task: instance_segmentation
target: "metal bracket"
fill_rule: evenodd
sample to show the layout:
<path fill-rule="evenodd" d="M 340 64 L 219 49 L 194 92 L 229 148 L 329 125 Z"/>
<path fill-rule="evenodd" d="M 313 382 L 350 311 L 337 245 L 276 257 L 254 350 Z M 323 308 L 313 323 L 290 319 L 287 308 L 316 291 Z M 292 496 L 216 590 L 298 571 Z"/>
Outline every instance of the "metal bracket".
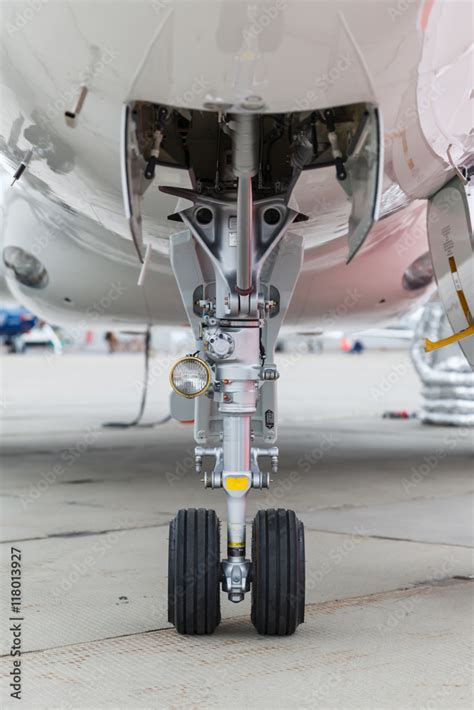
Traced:
<path fill-rule="evenodd" d="M 223 487 L 223 452 L 222 447 L 218 447 L 206 448 L 198 446 L 195 449 L 195 461 L 196 473 L 201 474 L 203 465 L 203 457 L 207 456 L 213 457 L 215 461 L 212 473 L 204 472 L 202 480 L 206 488 L 216 489 Z M 251 487 L 255 489 L 265 489 L 269 487 L 271 481 L 270 477 L 270 473 L 262 471 L 259 464 L 259 457 L 267 457 L 271 459 L 271 473 L 275 475 L 278 471 L 278 463 L 279 451 L 277 446 L 267 449 L 251 447 Z"/>
<path fill-rule="evenodd" d="M 179 212 L 181 217 L 210 261 L 215 274 L 216 290 L 222 294 L 217 300 L 217 317 L 226 318 L 243 312 L 243 297 L 236 296 L 237 271 L 236 249 L 237 241 L 237 207 L 235 203 L 213 197 L 202 195 L 192 190 L 174 187 L 160 187 L 160 191 L 194 202 L 194 206 Z M 284 197 L 269 197 L 252 202 L 252 221 L 254 232 L 254 252 L 252 281 L 254 285 L 254 294 L 248 296 L 249 304 L 249 316 L 256 316 L 258 311 L 258 299 L 257 295 L 260 273 L 267 258 L 283 236 L 298 213 L 287 206 Z"/>
<path fill-rule="evenodd" d="M 205 487 L 214 489 L 222 487 L 223 459 L 223 452 L 222 447 L 204 448 L 199 446 L 195 448 L 195 455 L 196 473 L 201 473 L 202 467 L 202 460 L 204 456 L 214 457 L 215 461 L 214 468 L 211 473 L 204 472 L 203 478 L 201 479 L 204 483 Z"/>
<path fill-rule="evenodd" d="M 222 566 L 222 590 L 227 593 L 230 601 L 237 603 L 243 600 L 246 592 L 250 591 L 251 571 L 251 564 L 250 560 L 246 559 L 241 561 L 237 561 L 223 560 L 221 564 Z"/>

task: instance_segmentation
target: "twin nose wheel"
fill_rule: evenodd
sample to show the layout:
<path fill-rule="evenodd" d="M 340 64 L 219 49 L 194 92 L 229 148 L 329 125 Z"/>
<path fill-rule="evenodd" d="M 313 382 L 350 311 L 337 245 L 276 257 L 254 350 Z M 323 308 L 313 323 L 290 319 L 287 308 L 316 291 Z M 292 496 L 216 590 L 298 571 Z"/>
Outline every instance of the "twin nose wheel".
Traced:
<path fill-rule="evenodd" d="M 252 563 L 251 582 L 252 586 L 251 619 L 258 632 L 264 635 L 291 635 L 304 620 L 305 580 L 304 526 L 293 511 L 281 509 L 260 510 L 253 521 L 252 534 Z M 170 523 L 169 540 L 168 619 L 181 634 L 209 634 L 214 632 L 221 620 L 220 607 L 220 587 L 222 576 L 220 554 L 220 525 L 215 511 L 203 509 L 182 509 Z"/>
<path fill-rule="evenodd" d="M 258 632 L 264 635 L 290 635 L 294 633 L 298 625 L 304 621 L 305 585 L 305 565 L 304 526 L 292 510 L 259 510 L 254 520 L 252 530 L 252 583 L 251 620 Z"/>
<path fill-rule="evenodd" d="M 174 625 L 180 634 L 212 634 L 221 621 L 220 604 L 221 562 L 220 557 L 220 524 L 214 510 L 198 509 L 181 509 L 170 523 L 169 532 L 168 582 L 168 621 Z"/>

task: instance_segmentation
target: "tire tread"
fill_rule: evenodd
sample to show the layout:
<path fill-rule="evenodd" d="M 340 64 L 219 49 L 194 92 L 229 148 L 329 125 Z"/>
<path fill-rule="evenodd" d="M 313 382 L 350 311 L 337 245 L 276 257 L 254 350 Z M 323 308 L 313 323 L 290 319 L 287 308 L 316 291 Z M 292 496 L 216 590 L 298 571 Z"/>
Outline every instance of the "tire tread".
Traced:
<path fill-rule="evenodd" d="M 168 588 L 168 619 L 180 634 L 209 634 L 214 632 L 221 620 L 220 609 L 220 536 L 219 521 L 214 510 L 201 509 L 181 509 L 170 523 L 168 563 L 169 563 Z"/>
<path fill-rule="evenodd" d="M 294 633 L 298 625 L 304 621 L 304 526 L 292 510 L 274 509 L 258 511 L 253 524 L 252 549 L 253 566 L 252 579 L 252 622 L 261 635 L 290 635 Z"/>

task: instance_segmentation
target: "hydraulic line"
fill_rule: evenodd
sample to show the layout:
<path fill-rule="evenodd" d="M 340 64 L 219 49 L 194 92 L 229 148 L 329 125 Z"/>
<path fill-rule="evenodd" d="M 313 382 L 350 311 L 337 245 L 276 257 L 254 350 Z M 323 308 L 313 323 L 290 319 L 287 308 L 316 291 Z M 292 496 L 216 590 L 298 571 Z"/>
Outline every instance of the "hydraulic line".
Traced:
<path fill-rule="evenodd" d="M 171 414 L 166 415 L 165 417 L 157 421 L 144 424 L 140 423 L 144 414 L 147 400 L 149 381 L 149 365 L 151 345 L 151 329 L 149 325 L 144 334 L 144 371 L 141 400 L 137 416 L 131 422 L 107 422 L 102 424 L 103 427 L 110 428 L 119 428 L 121 429 L 134 427 L 145 428 L 153 428 L 166 423 L 171 420 Z"/>

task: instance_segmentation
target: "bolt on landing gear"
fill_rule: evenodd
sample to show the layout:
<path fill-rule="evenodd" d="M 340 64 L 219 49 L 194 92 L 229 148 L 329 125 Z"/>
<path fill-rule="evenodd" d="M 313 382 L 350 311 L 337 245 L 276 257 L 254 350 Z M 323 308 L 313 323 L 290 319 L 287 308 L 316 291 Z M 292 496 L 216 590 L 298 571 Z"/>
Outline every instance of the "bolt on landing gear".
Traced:
<path fill-rule="evenodd" d="M 219 552 L 219 525 L 214 510 L 181 510 L 171 524 L 169 542 L 169 619 L 180 633 L 200 634 L 212 633 L 220 622 L 219 583 L 232 602 L 240 602 L 252 587 L 252 621 L 260 634 L 291 635 L 304 618 L 304 529 L 292 510 L 261 510 L 254 519 L 252 537 L 252 561 L 246 557 L 246 501 L 251 488 L 264 489 L 270 486 L 270 472 L 262 471 L 259 463 L 265 458 L 273 475 L 278 471 L 278 460 L 275 386 L 279 375 L 274 362 L 275 342 L 302 264 L 302 238 L 285 232 L 298 214 L 288 207 L 286 195 L 253 197 L 253 178 L 259 170 L 259 117 L 251 115 L 231 115 L 222 129 L 231 140 L 231 176 L 234 187 L 221 195 L 211 191 L 193 191 L 170 187 L 161 189 L 191 201 L 194 205 L 178 214 L 188 229 L 171 237 L 171 261 L 185 307 L 196 338 L 196 353 L 179 361 L 171 370 L 172 414 L 177 420 L 194 420 L 196 469 L 209 489 L 223 488 L 227 498 L 227 555 L 221 563 Z M 213 461 L 213 469 L 202 473 L 204 459 Z"/>

